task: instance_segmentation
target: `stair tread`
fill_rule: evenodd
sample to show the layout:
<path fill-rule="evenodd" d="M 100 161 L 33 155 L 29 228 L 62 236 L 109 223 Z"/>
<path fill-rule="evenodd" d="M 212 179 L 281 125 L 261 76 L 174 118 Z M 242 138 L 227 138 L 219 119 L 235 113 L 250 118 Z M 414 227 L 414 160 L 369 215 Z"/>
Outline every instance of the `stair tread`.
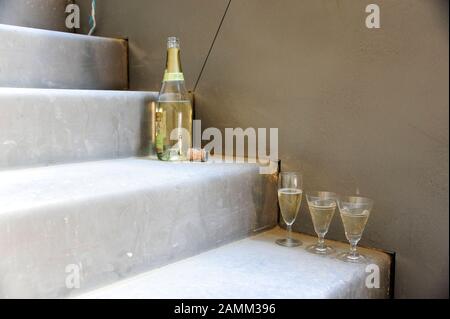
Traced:
<path fill-rule="evenodd" d="M 331 257 L 318 256 L 307 252 L 301 247 L 287 248 L 276 245 L 274 240 L 285 236 L 285 231 L 278 227 L 268 231 L 200 254 L 110 285 L 79 295 L 78 298 L 108 299 L 121 298 L 151 298 L 186 299 L 194 298 L 237 299 L 307 298 L 388 298 L 390 255 L 376 250 L 361 248 L 359 250 L 371 259 L 370 263 L 379 265 L 381 275 L 381 289 L 369 289 L 364 286 L 367 274 L 366 269 L 367 264 L 355 264 L 343 262 Z M 304 234 L 294 233 L 294 236 L 303 242 L 303 247 L 316 243 L 317 238 Z M 348 245 L 340 242 L 328 241 L 339 251 L 348 250 Z"/>
<path fill-rule="evenodd" d="M 145 155 L 148 151 L 149 139 L 149 122 L 151 118 L 149 104 L 157 98 L 158 92 L 90 90 L 45 89 L 26 88 L 0 88 L 0 170 L 20 167 L 44 165 Z"/>
<path fill-rule="evenodd" d="M 37 28 L 28 27 L 9 24 L 4 24 L 0 23 L 0 27 L 4 30 L 8 30 L 20 32 L 28 32 L 38 34 L 43 36 L 48 35 L 64 38 L 84 39 L 90 41 L 100 40 L 111 41 L 125 41 L 124 39 L 99 36 L 93 35 L 89 36 L 89 35 L 70 32 L 66 32 L 58 30 L 53 30 Z"/>
<path fill-rule="evenodd" d="M 58 298 L 71 296 L 92 289 L 147 271 L 245 237 L 257 231 L 276 225 L 276 188 L 273 176 L 259 174 L 259 166 L 255 164 L 219 163 L 178 163 L 162 162 L 145 158 L 120 159 L 11 170 L 0 172 L 0 250 L 2 254 L 0 261 L 0 298 Z M 81 272 L 81 290 L 67 285 L 67 267 L 76 265 Z"/>
<path fill-rule="evenodd" d="M 0 86 L 0 95 L 3 95 L 22 94 L 20 95 L 35 94 L 65 96 L 94 96 L 105 97 L 126 96 L 130 96 L 134 95 L 137 96 L 146 94 L 151 93 L 157 95 L 159 94 L 159 92 L 151 91 L 144 91 L 122 90 L 98 89 L 87 89 L 65 88 L 50 88 L 16 87 L 12 87 Z"/>
<path fill-rule="evenodd" d="M 92 36 L 57 31 L 38 29 L 0 24 L 0 57 L 0 87 L 60 88 L 71 89 L 111 89 L 122 90 L 128 88 L 127 40 Z"/>
<path fill-rule="evenodd" d="M 160 192 L 164 189 L 168 190 L 208 179 L 223 178 L 228 174 L 237 174 L 242 173 L 242 169 L 247 166 L 250 170 L 254 169 L 255 164 L 234 164 L 216 163 L 212 164 L 200 163 L 181 163 L 165 162 L 144 158 L 127 158 L 121 159 L 95 161 L 11 170 L 0 172 L 0 214 L 7 212 L 25 210 L 31 207 L 64 203 L 68 206 L 71 202 L 75 202 L 117 194 L 123 194 L 145 190 L 153 190 Z"/>

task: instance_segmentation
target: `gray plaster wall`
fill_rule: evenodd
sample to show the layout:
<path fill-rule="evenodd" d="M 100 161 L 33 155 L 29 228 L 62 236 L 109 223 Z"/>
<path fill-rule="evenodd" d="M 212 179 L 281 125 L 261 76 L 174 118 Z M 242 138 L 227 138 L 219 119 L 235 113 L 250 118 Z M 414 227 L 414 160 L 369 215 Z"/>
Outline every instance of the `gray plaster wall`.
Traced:
<path fill-rule="evenodd" d="M 130 1 L 116 0 L 97 0 L 97 26 L 95 35 L 112 37 L 129 38 L 129 71 L 133 76 L 130 80 L 130 90 L 142 90 L 159 91 L 165 67 L 167 36 L 178 36 L 181 42 L 182 58 L 182 64 L 188 89 L 192 89 L 197 79 L 227 4 L 227 0 L 191 0 L 187 1 L 177 0 L 134 0 Z M 89 30 L 88 22 L 91 6 L 91 0 L 76 0 L 81 9 L 81 28 L 75 32 L 87 34 Z"/>
<path fill-rule="evenodd" d="M 60 31 L 71 31 L 66 28 L 65 23 L 66 16 L 65 9 L 68 4 L 73 2 L 73 0 L 0 0 L 0 24 L 6 24 L 33 28 L 46 29 Z"/>
<path fill-rule="evenodd" d="M 349 0 L 283 0 L 233 0 L 196 91 L 197 117 L 202 118 L 204 127 L 278 127 L 280 155 L 284 169 L 300 169 L 304 172 L 305 190 L 328 189 L 343 193 L 359 192 L 374 199 L 375 206 L 361 244 L 394 251 L 397 255 L 396 296 L 401 298 L 416 297 L 448 297 L 448 159 L 449 63 L 448 1 L 442 0 L 383 0 L 371 1 Z M 128 2 L 99 0 L 99 35 L 129 36 L 131 56 L 130 80 L 132 89 L 158 90 L 165 59 L 164 42 L 166 36 L 174 34 L 181 37 L 185 70 L 189 88 L 193 87 L 226 6 L 227 0 L 153 1 L 136 0 Z M 381 7 L 381 29 L 371 31 L 365 27 L 365 5 L 376 2 Z M 304 204 L 296 228 L 312 234 L 312 225 Z M 344 240 L 343 228 L 337 215 L 332 223 L 329 238 Z"/>

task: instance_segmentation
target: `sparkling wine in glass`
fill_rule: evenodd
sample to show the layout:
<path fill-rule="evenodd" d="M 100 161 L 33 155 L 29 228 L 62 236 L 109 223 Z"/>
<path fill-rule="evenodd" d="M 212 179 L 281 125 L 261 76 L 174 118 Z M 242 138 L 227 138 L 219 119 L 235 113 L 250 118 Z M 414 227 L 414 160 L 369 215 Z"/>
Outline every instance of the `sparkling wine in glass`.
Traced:
<path fill-rule="evenodd" d="M 298 214 L 301 203 L 303 191 L 302 190 L 302 175 L 296 172 L 281 172 L 279 176 L 278 187 L 278 199 L 282 217 L 287 227 L 287 237 L 276 241 L 277 244 L 288 247 L 293 247 L 301 245 L 301 241 L 292 238 L 292 226 L 295 221 Z"/>
<path fill-rule="evenodd" d="M 318 236 L 318 243 L 307 247 L 307 251 L 317 254 L 326 255 L 331 253 L 335 250 L 333 248 L 325 244 L 324 238 L 327 233 L 336 209 L 336 201 L 337 197 L 335 193 L 322 191 L 311 192 L 306 195 L 309 208 L 315 231 Z"/>
<path fill-rule="evenodd" d="M 357 196 L 347 196 L 338 199 L 338 204 L 342 221 L 344 226 L 346 237 L 350 244 L 350 251 L 338 255 L 338 258 L 345 261 L 354 262 L 363 262 L 367 259 L 357 251 L 357 245 L 361 238 L 373 206 L 373 201 L 368 198 Z"/>

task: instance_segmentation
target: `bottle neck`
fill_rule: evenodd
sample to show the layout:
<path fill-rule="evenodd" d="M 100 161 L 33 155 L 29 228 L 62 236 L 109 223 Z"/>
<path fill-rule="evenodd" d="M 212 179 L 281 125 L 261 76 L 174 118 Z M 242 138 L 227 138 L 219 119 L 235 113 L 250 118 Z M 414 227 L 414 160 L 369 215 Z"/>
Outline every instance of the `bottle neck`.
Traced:
<path fill-rule="evenodd" d="M 180 59 L 180 49 L 175 47 L 171 48 L 168 48 L 167 52 L 166 67 L 164 77 L 164 82 L 171 81 L 184 81 L 184 77 L 182 71 Z"/>

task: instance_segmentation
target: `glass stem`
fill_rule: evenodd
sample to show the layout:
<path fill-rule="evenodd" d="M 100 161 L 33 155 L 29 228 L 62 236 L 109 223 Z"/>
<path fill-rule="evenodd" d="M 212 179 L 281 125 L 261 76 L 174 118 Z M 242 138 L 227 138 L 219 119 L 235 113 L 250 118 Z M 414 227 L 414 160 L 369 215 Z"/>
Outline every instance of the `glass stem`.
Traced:
<path fill-rule="evenodd" d="M 356 257 L 358 256 L 357 247 L 357 241 L 354 241 L 350 242 L 350 252 L 352 257 Z"/>
<path fill-rule="evenodd" d="M 288 225 L 287 226 L 287 241 L 290 242 L 292 237 L 292 224 Z"/>
<path fill-rule="evenodd" d="M 320 249 L 324 249 L 325 247 L 325 245 L 324 236 L 319 234 L 318 237 L 318 246 Z"/>

